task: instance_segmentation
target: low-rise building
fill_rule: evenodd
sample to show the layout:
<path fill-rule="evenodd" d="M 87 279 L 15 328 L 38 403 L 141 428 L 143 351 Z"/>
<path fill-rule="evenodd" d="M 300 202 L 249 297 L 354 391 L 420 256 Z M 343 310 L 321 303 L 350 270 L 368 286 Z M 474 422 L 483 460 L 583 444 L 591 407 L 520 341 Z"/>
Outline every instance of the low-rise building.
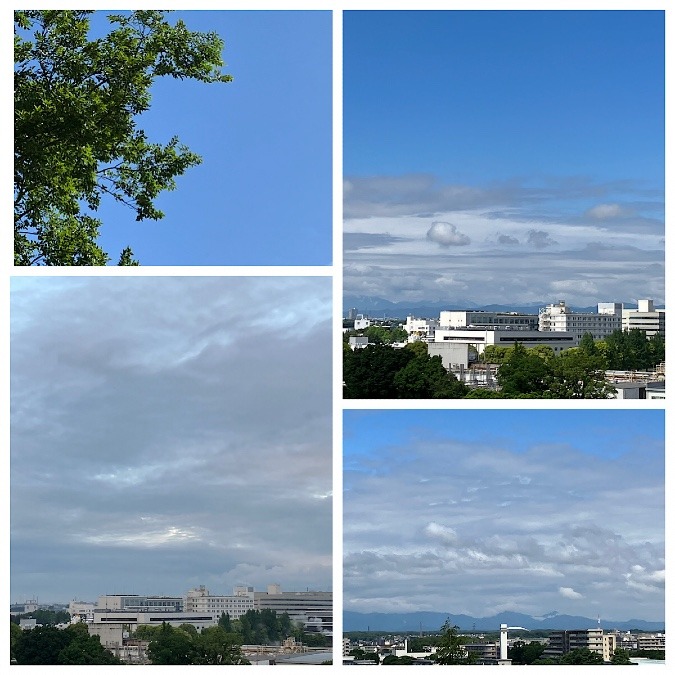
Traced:
<path fill-rule="evenodd" d="M 93 621 L 93 612 L 96 607 L 95 603 L 81 601 L 74 599 L 68 604 L 68 612 L 71 618 L 71 622 L 79 622 L 77 621 L 89 622 Z"/>
<path fill-rule="evenodd" d="M 178 612 L 182 611 L 184 602 L 182 597 L 172 596 L 145 596 L 133 594 L 114 594 L 99 596 L 96 608 L 98 610 L 147 611 L 173 611 Z"/>
<path fill-rule="evenodd" d="M 429 343 L 429 353 L 433 355 L 438 353 L 442 356 L 447 353 L 447 360 L 455 366 L 463 365 L 468 368 L 470 347 L 474 348 L 478 354 L 482 354 L 486 347 L 491 345 L 507 347 L 511 347 L 518 343 L 527 348 L 542 345 L 548 346 L 557 354 L 565 349 L 578 346 L 578 339 L 576 335 L 570 332 L 557 331 L 553 332 L 543 332 L 535 330 L 514 329 L 506 327 L 502 329 L 458 328 L 442 328 L 436 329 L 433 343 Z M 462 345 L 462 349 L 444 351 L 440 348 L 431 346 L 439 343 Z"/>
<path fill-rule="evenodd" d="M 407 341 L 412 342 L 422 340 L 426 341 L 433 339 L 434 333 L 436 329 L 439 325 L 438 321 L 434 319 L 418 318 L 412 316 L 408 316 L 404 327 L 409 336 Z"/>

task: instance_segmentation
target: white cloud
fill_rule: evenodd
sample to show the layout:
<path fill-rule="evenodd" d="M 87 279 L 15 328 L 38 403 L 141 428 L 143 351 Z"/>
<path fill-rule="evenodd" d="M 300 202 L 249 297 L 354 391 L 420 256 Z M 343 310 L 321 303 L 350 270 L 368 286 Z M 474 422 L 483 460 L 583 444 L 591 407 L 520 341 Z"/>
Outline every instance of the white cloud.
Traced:
<path fill-rule="evenodd" d="M 471 243 L 470 237 L 458 231 L 457 226 L 448 222 L 436 221 L 431 226 L 426 235 L 428 239 L 437 243 L 443 247 L 456 246 L 465 246 Z"/>
<path fill-rule="evenodd" d="M 577 592 L 573 589 L 569 587 L 561 587 L 558 589 L 561 596 L 565 598 L 574 600 L 581 599 L 584 597 L 582 594 Z"/>
<path fill-rule="evenodd" d="M 630 215 L 631 211 L 616 203 L 608 203 L 606 204 L 599 204 L 589 209 L 586 214 L 592 218 L 602 220 L 617 218 L 623 216 Z"/>
<path fill-rule="evenodd" d="M 437 539 L 444 543 L 453 543 L 457 541 L 457 534 L 454 529 L 431 521 L 425 528 L 425 532 L 430 538 Z"/>

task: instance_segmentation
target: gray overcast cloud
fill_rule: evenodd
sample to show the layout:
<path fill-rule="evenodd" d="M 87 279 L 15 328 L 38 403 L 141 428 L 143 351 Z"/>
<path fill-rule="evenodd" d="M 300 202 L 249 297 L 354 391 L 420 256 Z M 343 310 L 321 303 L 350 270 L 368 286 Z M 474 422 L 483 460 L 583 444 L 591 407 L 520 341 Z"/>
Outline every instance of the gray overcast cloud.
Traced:
<path fill-rule="evenodd" d="M 91 600 L 106 592 L 181 594 L 200 582 L 216 593 L 230 593 L 233 585 L 280 583 L 285 590 L 331 589 L 331 282 L 330 278 L 124 277 L 45 277 L 12 279 L 11 388 L 11 598 L 17 602 L 37 595 L 41 601 Z"/>

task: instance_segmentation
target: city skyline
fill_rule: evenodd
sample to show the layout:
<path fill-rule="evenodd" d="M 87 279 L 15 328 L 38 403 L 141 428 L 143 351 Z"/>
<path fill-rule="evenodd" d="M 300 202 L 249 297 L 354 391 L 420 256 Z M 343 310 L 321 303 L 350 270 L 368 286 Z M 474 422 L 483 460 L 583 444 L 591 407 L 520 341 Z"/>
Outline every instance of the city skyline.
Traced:
<path fill-rule="evenodd" d="M 331 279 L 327 277 L 24 277 L 11 280 L 11 600 L 18 601 L 37 596 L 44 602 L 64 602 L 75 597 L 92 600 L 105 593 L 179 594 L 202 583 L 214 593 L 229 593 L 234 586 L 280 584 L 283 589 L 332 589 Z M 314 377 L 295 377 L 310 371 Z"/>
<path fill-rule="evenodd" d="M 363 613 L 433 611 L 487 618 L 506 610 L 540 616 L 556 611 L 563 614 L 663 621 L 665 609 L 664 582 L 664 413 L 658 410 L 435 410 L 346 411 L 344 417 L 344 609 Z"/>
<path fill-rule="evenodd" d="M 381 297 L 390 301 L 437 301 L 489 303 L 523 303 L 562 298 L 582 307 L 599 301 L 633 301 L 643 296 L 664 302 L 664 11 L 531 11 L 406 11 L 378 12 L 344 12 L 344 294 Z"/>

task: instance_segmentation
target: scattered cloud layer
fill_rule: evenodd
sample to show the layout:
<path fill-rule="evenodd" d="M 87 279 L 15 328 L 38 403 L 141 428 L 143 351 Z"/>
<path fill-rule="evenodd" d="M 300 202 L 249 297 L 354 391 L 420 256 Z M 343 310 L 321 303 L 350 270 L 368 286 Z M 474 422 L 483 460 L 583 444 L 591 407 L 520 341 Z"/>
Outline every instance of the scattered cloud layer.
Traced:
<path fill-rule="evenodd" d="M 591 305 L 601 301 L 632 302 L 639 298 L 664 299 L 664 223 L 662 194 L 630 180 L 599 183 L 586 177 L 546 178 L 537 182 L 520 179 L 480 186 L 444 185 L 432 176 L 422 175 L 352 177 L 345 180 L 344 209 L 344 294 L 382 297 L 392 301 L 467 301 L 487 303 L 558 301 L 561 289 L 568 289 L 565 299 L 571 304 Z"/>
<path fill-rule="evenodd" d="M 550 611 L 622 619 L 664 619 L 664 447 L 658 442 L 639 439 L 640 453 L 597 457 L 570 443 L 549 443 L 544 439 L 516 451 L 506 443 L 487 445 L 441 439 L 417 425 L 411 437 L 367 455 L 350 453 L 345 462 L 344 533 L 345 609 L 364 612 L 428 610 L 487 617 L 501 611 L 518 611 L 538 616 Z M 448 438 L 458 417 L 448 414 Z M 484 411 L 484 428 L 491 426 L 491 411 Z M 346 441 L 362 447 L 364 439 L 352 437 Z"/>
<path fill-rule="evenodd" d="M 74 596 L 92 598 L 105 592 L 180 593 L 201 582 L 216 592 L 229 592 L 235 584 L 265 585 L 276 581 L 286 588 L 330 588 L 331 580 L 331 329 L 330 279 L 321 278 L 134 277 L 55 278 L 14 279 L 12 296 L 11 383 L 12 388 L 11 511 L 12 599 L 37 596 L 42 599 L 67 601 Z"/>

